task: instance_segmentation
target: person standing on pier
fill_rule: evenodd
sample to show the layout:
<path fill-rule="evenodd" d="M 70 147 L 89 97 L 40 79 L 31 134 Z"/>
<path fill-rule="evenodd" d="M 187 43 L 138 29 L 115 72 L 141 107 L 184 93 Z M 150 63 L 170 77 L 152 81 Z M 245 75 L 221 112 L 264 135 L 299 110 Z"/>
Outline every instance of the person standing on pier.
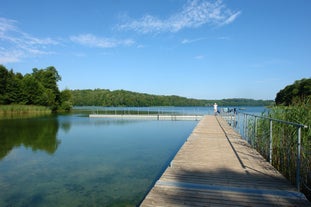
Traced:
<path fill-rule="evenodd" d="M 214 114 L 216 117 L 217 113 L 217 103 L 215 103 L 214 106 Z"/>

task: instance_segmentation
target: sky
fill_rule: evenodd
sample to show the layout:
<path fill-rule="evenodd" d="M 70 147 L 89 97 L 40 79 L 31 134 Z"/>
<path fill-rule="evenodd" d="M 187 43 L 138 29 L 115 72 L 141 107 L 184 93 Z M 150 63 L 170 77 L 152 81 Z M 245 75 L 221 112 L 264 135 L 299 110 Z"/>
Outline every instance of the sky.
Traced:
<path fill-rule="evenodd" d="M 0 63 L 8 69 L 24 74 L 31 73 L 33 68 L 43 69 L 53 65 L 63 79 L 58 83 L 60 89 L 103 89 L 116 90 L 121 89 L 138 92 L 160 95 L 175 95 L 199 99 L 249 98 L 254 99 L 274 100 L 277 92 L 297 80 L 311 77 L 311 0 L 157 0 L 45 0 L 0 0 Z"/>

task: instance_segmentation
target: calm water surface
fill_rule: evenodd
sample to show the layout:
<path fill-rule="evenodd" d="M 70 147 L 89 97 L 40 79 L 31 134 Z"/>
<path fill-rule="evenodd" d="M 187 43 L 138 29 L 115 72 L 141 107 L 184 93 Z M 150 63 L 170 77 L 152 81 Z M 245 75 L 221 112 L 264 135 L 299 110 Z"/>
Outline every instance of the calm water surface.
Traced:
<path fill-rule="evenodd" d="M 197 123 L 196 121 L 140 121 L 96 119 L 91 119 L 84 115 L 78 114 L 36 118 L 8 120 L 0 120 L 0 206 L 8 207 L 65 206 L 134 206 L 139 203 L 155 180 L 159 176 L 180 147 L 190 134 Z"/>
<path fill-rule="evenodd" d="M 141 201 L 153 183 L 161 174 L 175 154 L 190 134 L 197 123 L 196 121 L 141 121 L 97 119 L 88 118 L 85 114 L 79 114 L 51 116 L 36 118 L 5 120 L 0 120 L 0 207 L 30 207 L 43 206 L 47 207 L 112 206 L 135 206 Z M 204 114 L 213 113 L 212 107 L 190 108 L 170 108 L 164 108 L 165 112 L 189 114 L 195 113 Z M 243 110 L 250 112 L 264 111 L 264 107 L 249 107 Z M 148 108 L 147 110 L 163 111 L 163 108 Z"/>

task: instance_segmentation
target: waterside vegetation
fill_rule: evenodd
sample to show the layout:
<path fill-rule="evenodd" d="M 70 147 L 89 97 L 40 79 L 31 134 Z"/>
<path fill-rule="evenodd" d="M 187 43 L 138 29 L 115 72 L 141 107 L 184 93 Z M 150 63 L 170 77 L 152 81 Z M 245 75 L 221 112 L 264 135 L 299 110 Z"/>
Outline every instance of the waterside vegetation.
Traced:
<path fill-rule="evenodd" d="M 45 111 L 47 107 L 53 112 L 62 110 L 66 111 L 70 110 L 72 106 L 70 90 L 66 90 L 60 91 L 58 88 L 57 82 L 61 80 L 61 77 L 53 66 L 48 67 L 44 69 L 33 68 L 32 73 L 23 75 L 20 73 L 15 73 L 13 69 L 9 70 L 4 67 L 5 66 L 0 65 L 0 105 L 11 105 L 9 106 L 0 106 L 0 114 L 17 113 L 34 113 Z M 44 106 L 42 107 L 33 107 L 35 106 Z"/>
<path fill-rule="evenodd" d="M 34 114 L 49 114 L 53 111 L 49 108 L 44 106 L 26 105 L 16 105 L 13 104 L 9 105 L 0 105 L 0 116 L 11 115 L 17 115 Z"/>
<path fill-rule="evenodd" d="M 301 128 L 300 176 L 300 187 L 302 192 L 311 200 L 311 79 L 301 79 L 292 84 L 287 86 L 278 93 L 275 100 L 276 105 L 269 110 L 269 117 L 276 119 L 305 125 L 306 127 Z M 272 163 L 279 171 L 293 183 L 297 185 L 296 181 L 297 169 L 297 159 L 298 153 L 297 149 L 298 145 L 298 128 L 295 126 L 278 122 L 273 122 L 272 129 L 273 145 L 273 152 Z M 254 121 L 249 124 L 249 132 L 254 133 L 252 142 L 253 142 L 258 151 L 269 160 L 270 119 L 261 119 L 258 123 L 256 131 L 254 128 Z"/>

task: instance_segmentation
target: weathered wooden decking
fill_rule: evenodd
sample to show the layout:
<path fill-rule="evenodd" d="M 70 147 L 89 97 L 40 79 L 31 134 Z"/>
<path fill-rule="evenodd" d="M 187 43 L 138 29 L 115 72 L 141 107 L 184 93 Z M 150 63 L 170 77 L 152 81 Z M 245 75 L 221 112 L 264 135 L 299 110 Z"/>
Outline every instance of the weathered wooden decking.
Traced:
<path fill-rule="evenodd" d="M 219 117 L 211 116 L 205 116 L 198 124 L 188 139 L 176 155 L 171 164 L 156 183 L 141 204 L 142 207 L 155 206 L 311 206 L 303 194 L 297 192 L 293 186 L 260 155 L 245 142 L 224 120 Z"/>

